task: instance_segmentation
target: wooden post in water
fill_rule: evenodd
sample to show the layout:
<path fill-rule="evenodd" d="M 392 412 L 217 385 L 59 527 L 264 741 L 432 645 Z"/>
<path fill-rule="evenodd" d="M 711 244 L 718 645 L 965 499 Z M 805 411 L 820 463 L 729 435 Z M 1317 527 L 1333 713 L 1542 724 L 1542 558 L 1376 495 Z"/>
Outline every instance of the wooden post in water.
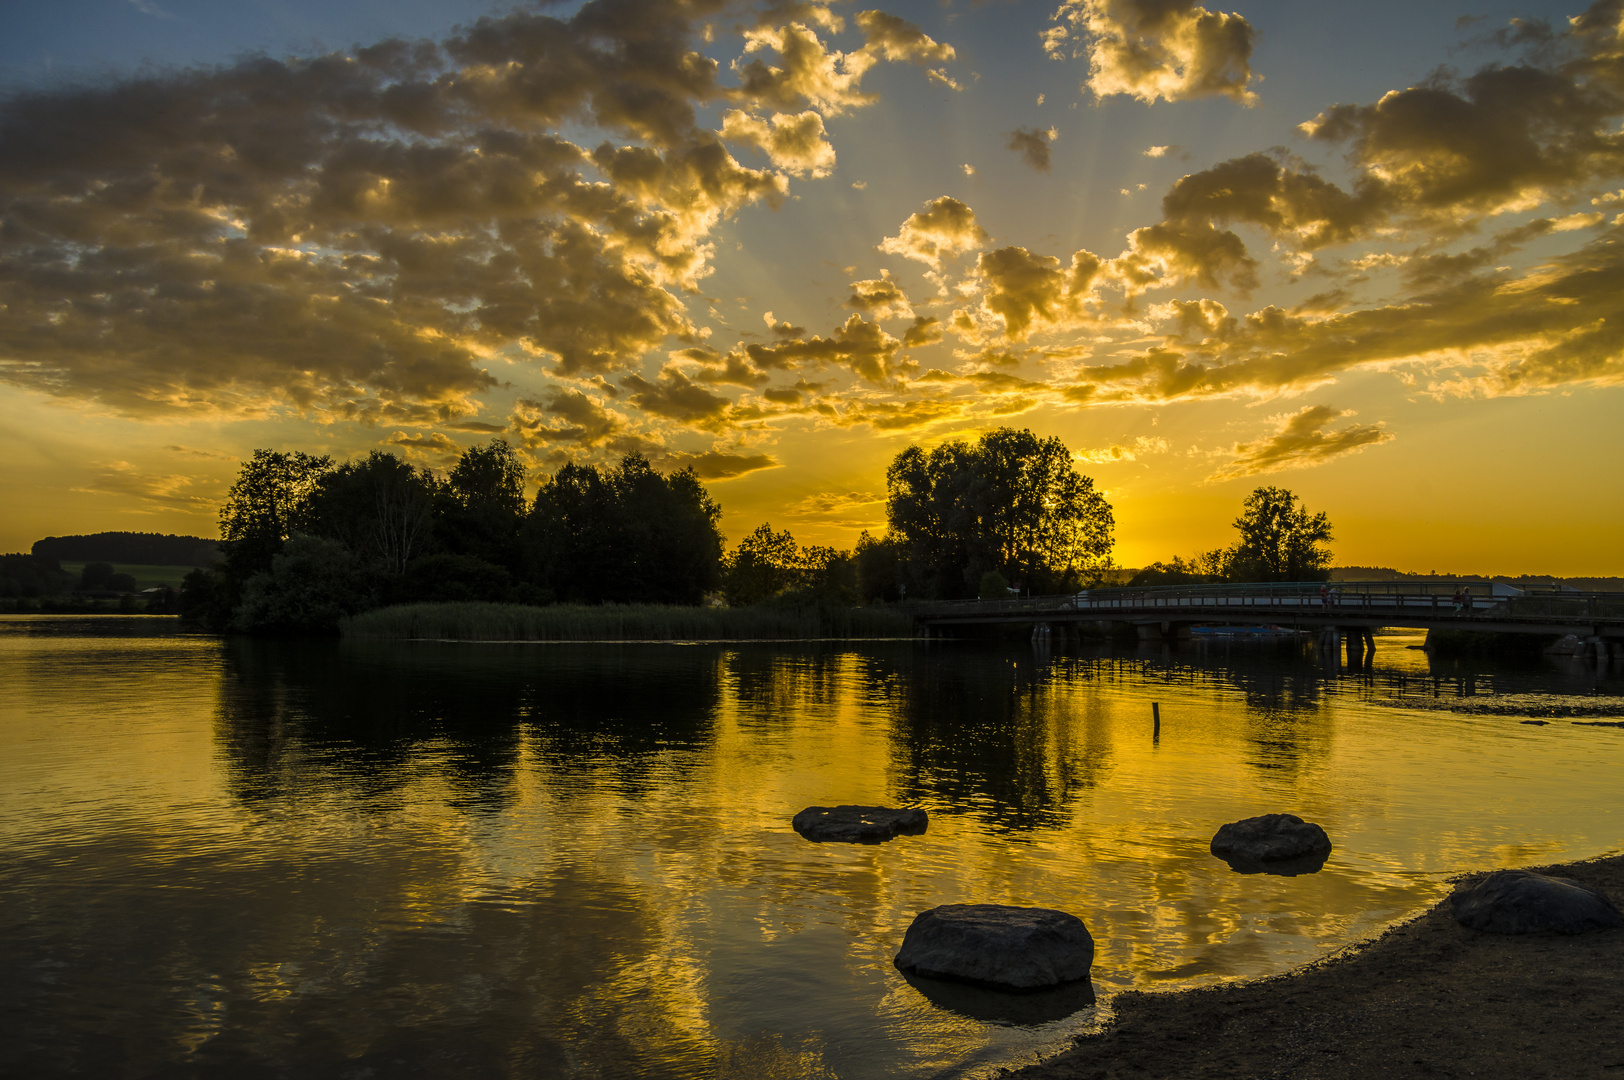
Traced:
<path fill-rule="evenodd" d="M 1153 744 L 1158 743 L 1159 741 L 1160 720 L 1159 713 L 1159 703 L 1152 703 L 1153 719 Z"/>

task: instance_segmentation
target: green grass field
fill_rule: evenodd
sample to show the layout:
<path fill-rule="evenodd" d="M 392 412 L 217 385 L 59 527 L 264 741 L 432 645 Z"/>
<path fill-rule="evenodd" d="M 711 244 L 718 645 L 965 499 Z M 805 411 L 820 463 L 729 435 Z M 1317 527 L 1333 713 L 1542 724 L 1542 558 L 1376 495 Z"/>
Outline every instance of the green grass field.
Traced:
<path fill-rule="evenodd" d="M 166 585 L 178 589 L 183 578 L 195 568 L 190 566 L 147 565 L 133 564 L 113 564 L 114 572 L 128 574 L 135 578 L 137 591 Z M 60 564 L 63 570 L 73 574 L 77 582 L 86 562 L 64 562 Z"/>

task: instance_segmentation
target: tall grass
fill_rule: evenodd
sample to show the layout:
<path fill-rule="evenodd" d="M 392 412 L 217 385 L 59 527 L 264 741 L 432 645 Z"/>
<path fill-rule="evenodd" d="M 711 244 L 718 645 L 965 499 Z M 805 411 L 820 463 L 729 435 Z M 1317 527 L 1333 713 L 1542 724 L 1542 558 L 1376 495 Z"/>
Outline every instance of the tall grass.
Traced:
<path fill-rule="evenodd" d="M 592 641 L 737 640 L 904 637 L 913 632 L 909 616 L 890 608 L 806 608 L 759 606 L 732 609 L 657 605 L 607 605 L 595 607 L 572 605 L 532 606 L 470 602 L 409 604 L 372 610 L 341 621 L 340 634 L 350 638 L 510 641 Z"/>

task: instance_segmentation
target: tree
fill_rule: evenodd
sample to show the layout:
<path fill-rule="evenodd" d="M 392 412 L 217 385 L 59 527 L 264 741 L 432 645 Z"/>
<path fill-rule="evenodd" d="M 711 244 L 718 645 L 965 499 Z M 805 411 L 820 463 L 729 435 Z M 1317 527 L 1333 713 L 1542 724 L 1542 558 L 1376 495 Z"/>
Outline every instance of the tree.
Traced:
<path fill-rule="evenodd" d="M 740 541 L 734 552 L 728 557 L 724 582 L 724 596 L 731 607 L 758 603 L 786 591 L 799 583 L 799 549 L 789 530 L 774 532 L 769 523 L 764 523 Z"/>
<path fill-rule="evenodd" d="M 225 575 L 233 590 L 254 574 L 269 571 L 273 558 L 295 532 L 308 532 L 312 523 L 311 497 L 333 467 L 330 457 L 318 457 L 296 451 L 284 452 L 260 449 L 243 465 L 219 512 L 221 535 L 225 552 Z"/>
<path fill-rule="evenodd" d="M 629 454 L 615 468 L 601 472 L 597 467 L 570 463 L 541 485 L 524 530 L 529 565 L 536 580 L 559 599 L 586 603 L 623 602 L 697 604 L 719 581 L 723 541 L 718 526 L 720 510 L 691 468 L 662 476 L 640 454 Z"/>
<path fill-rule="evenodd" d="M 441 493 L 440 514 L 448 549 L 516 571 L 521 561 L 520 533 L 525 519 L 525 467 L 509 443 L 494 437 L 487 445 L 468 448 L 451 469 Z"/>
<path fill-rule="evenodd" d="M 1283 488 L 1259 487 L 1246 498 L 1242 515 L 1233 522 L 1241 538 L 1229 552 L 1228 577 L 1232 580 L 1257 581 L 1328 581 L 1332 554 L 1326 543 L 1332 539 L 1331 525 L 1325 512 L 1310 515 L 1293 493 Z"/>
<path fill-rule="evenodd" d="M 858 597 L 864 601 L 882 600 L 893 601 L 904 599 L 904 547 L 895 537 L 874 538 L 865 530 L 860 535 L 853 552 Z"/>
<path fill-rule="evenodd" d="M 355 554 L 393 576 L 403 575 L 409 563 L 425 549 L 433 523 L 434 498 L 438 486 L 431 472 L 417 469 L 388 452 L 374 451 L 364 460 L 346 462 L 323 477 L 312 497 L 312 527 L 316 533 L 342 542 Z"/>
<path fill-rule="evenodd" d="M 986 572 L 995 571 L 1033 591 L 1068 589 L 1108 568 L 1114 523 L 1111 508 L 1089 478 L 1076 472 L 1070 452 L 1058 438 L 1041 439 L 1030 431 L 1001 428 L 984 435 L 973 445 L 954 440 L 928 451 L 912 446 L 898 454 L 887 473 L 889 523 L 893 535 L 905 548 L 908 573 L 922 595 L 954 598 L 974 594 Z"/>

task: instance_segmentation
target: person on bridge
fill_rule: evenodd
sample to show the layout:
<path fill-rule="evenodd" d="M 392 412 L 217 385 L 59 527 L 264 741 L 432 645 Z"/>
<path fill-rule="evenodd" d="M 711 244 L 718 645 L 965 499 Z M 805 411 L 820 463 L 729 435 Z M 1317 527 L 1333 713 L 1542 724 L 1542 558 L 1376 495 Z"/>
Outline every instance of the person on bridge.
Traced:
<path fill-rule="evenodd" d="M 1473 608 L 1473 600 L 1469 586 L 1462 589 L 1462 594 L 1464 613 L 1469 615 Z"/>

